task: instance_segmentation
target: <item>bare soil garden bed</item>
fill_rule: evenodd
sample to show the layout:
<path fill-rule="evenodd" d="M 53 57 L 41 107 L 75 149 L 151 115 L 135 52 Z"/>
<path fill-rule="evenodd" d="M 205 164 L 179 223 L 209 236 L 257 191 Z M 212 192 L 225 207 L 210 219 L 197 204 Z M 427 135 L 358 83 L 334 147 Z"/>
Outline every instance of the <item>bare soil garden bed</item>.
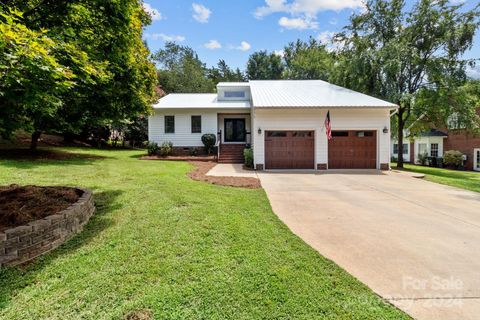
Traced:
<path fill-rule="evenodd" d="M 11 186 L 0 186 L 0 268 L 22 264 L 46 253 L 56 248 L 75 234 L 81 232 L 83 228 L 95 211 L 92 192 L 85 189 L 65 187 L 49 187 L 9 185 Z"/>
<path fill-rule="evenodd" d="M 209 155 L 211 156 L 205 155 L 192 156 L 184 155 L 175 155 L 167 156 L 153 155 L 151 156 L 144 156 L 140 157 L 140 160 L 159 160 L 180 161 L 191 161 L 198 162 L 196 161 L 206 162 L 215 161 L 215 156 Z"/>
<path fill-rule="evenodd" d="M 187 175 L 194 180 L 203 181 L 218 185 L 238 187 L 254 189 L 261 188 L 260 180 L 255 178 L 241 177 L 233 177 L 211 176 L 207 176 L 206 173 L 218 163 L 212 162 L 189 161 L 197 168 Z"/>
<path fill-rule="evenodd" d="M 0 186 L 0 231 L 26 224 L 32 221 L 43 218 L 61 211 L 67 208 L 78 200 L 81 195 L 81 191 L 77 189 L 64 187 L 50 187 L 28 186 L 11 185 L 9 186 Z"/>

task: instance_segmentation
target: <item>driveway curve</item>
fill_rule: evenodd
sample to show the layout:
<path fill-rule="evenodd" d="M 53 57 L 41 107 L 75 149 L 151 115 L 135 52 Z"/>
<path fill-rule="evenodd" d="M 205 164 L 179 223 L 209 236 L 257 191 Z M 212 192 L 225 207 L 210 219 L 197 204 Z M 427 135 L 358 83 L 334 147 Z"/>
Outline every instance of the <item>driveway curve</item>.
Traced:
<path fill-rule="evenodd" d="M 324 256 L 334 261 L 377 293 L 414 317 L 420 319 L 477 319 L 480 312 L 480 194 L 434 183 L 414 178 L 404 173 L 369 171 L 339 171 L 323 173 L 301 172 L 263 172 L 258 175 L 276 214 L 291 230 Z"/>

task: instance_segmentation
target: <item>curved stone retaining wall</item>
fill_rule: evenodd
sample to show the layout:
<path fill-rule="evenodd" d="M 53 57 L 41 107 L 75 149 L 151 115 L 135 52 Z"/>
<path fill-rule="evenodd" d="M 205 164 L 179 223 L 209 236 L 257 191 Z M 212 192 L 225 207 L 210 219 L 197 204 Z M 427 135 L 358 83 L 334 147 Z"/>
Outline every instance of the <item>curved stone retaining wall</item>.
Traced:
<path fill-rule="evenodd" d="M 20 226 L 0 232 L 0 267 L 17 265 L 33 259 L 57 247 L 68 239 L 73 235 L 82 231 L 83 227 L 94 213 L 95 209 L 92 192 L 89 190 L 76 188 L 83 193 L 76 203 L 64 210 L 39 220 L 33 221 L 26 225 Z"/>

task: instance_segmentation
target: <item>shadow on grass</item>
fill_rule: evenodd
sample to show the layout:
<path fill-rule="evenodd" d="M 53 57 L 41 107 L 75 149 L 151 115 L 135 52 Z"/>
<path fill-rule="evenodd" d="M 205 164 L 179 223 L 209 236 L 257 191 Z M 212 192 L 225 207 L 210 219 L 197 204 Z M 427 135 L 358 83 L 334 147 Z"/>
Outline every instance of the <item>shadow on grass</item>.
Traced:
<path fill-rule="evenodd" d="M 0 149 L 0 160 L 7 160 L 2 162 L 2 166 L 7 166 L 24 169 L 31 168 L 37 166 L 54 165 L 60 163 L 64 164 L 83 165 L 87 165 L 93 163 L 94 161 L 108 159 L 112 157 L 86 153 L 67 152 L 63 150 L 47 149 L 39 149 L 33 152 L 28 149 L 17 148 L 13 149 Z"/>
<path fill-rule="evenodd" d="M 450 169 L 440 168 L 435 168 L 416 166 L 412 165 L 404 168 L 399 168 L 395 167 L 395 169 L 402 170 L 410 171 L 427 174 L 433 176 L 452 179 L 475 180 L 480 178 L 480 173 L 472 171 L 458 171 Z"/>
<path fill-rule="evenodd" d="M 98 193 L 94 193 L 96 212 L 85 226 L 83 231 L 66 242 L 58 248 L 47 254 L 23 265 L 15 267 L 0 269 L 0 310 L 4 308 L 14 296 L 18 294 L 18 291 L 34 283 L 37 275 L 47 266 L 53 262 L 59 257 L 69 254 L 86 245 L 96 237 L 99 233 L 108 228 L 113 224 L 110 213 L 122 207 L 121 203 L 117 201 L 118 196 L 123 192 L 115 189 Z"/>

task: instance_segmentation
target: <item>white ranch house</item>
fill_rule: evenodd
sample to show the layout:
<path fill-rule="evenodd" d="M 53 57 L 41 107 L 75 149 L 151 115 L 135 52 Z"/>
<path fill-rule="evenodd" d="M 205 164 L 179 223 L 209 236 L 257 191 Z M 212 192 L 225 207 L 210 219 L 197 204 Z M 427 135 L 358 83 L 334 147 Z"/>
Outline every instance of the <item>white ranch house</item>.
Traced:
<path fill-rule="evenodd" d="M 219 162 L 240 162 L 243 148 L 249 144 L 253 149 L 255 170 L 280 169 L 315 169 L 319 170 L 334 169 L 388 169 L 390 160 L 390 112 L 398 107 L 394 104 L 319 80 L 267 80 L 241 83 L 218 83 L 216 94 L 170 94 L 162 98 L 154 107 L 154 113 L 149 119 L 149 140 L 159 143 L 171 141 L 176 150 L 187 150 L 193 147 L 202 147 L 201 136 L 207 133 L 216 134 L 219 147 Z M 328 140 L 324 123 L 328 110 L 331 118 L 332 139 Z"/>

